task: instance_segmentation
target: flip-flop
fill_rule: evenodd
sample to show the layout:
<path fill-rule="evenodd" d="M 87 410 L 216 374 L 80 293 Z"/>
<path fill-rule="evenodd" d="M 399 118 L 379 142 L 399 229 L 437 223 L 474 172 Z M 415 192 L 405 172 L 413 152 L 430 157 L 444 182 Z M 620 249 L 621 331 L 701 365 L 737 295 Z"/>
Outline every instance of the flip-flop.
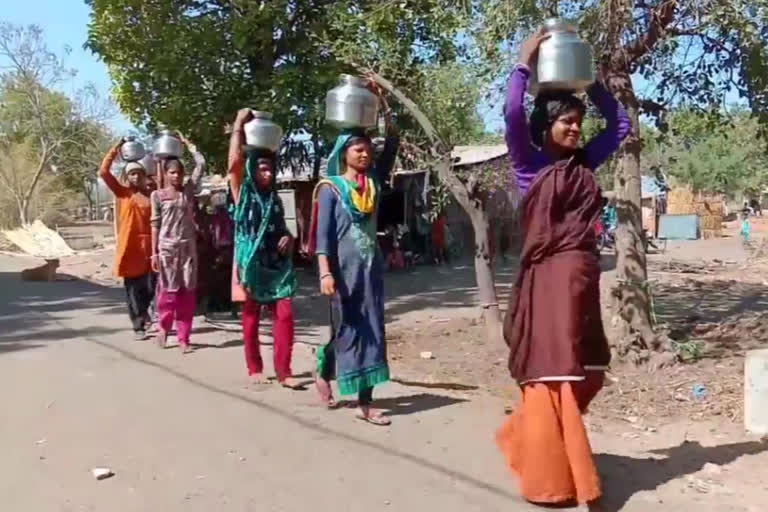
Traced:
<path fill-rule="evenodd" d="M 387 417 L 381 414 L 371 415 L 366 415 L 360 412 L 356 413 L 356 418 L 376 426 L 387 426 L 391 425 L 391 420 Z"/>
<path fill-rule="evenodd" d="M 278 380 L 278 383 L 284 388 L 289 389 L 295 391 L 302 391 L 307 390 L 305 386 L 299 383 L 293 382 L 289 383 L 284 380 L 282 381 Z"/>

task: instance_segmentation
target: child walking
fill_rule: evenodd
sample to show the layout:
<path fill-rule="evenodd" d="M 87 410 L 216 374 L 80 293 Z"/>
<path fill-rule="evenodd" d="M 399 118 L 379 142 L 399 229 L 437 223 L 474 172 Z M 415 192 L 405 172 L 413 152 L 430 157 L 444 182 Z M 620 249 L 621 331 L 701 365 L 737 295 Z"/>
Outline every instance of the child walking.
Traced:
<path fill-rule="evenodd" d="M 169 159 L 164 162 L 163 187 L 151 194 L 152 251 L 152 267 L 159 274 L 157 304 L 159 320 L 157 342 L 161 349 L 165 347 L 168 335 L 175 321 L 179 346 L 183 353 L 191 352 L 190 337 L 196 304 L 196 297 L 198 262 L 196 242 L 195 205 L 195 193 L 199 190 L 206 163 L 203 157 L 190 142 L 181 136 L 181 139 L 193 155 L 196 165 L 189 181 L 184 183 L 185 168 L 179 159 Z"/>

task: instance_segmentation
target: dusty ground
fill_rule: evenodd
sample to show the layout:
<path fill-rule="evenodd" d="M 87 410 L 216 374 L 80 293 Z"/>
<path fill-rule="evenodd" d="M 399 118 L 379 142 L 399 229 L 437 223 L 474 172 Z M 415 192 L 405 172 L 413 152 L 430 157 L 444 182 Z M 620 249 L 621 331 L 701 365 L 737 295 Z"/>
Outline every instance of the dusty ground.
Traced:
<path fill-rule="evenodd" d="M 20 283 L 17 271 L 30 263 L 0 254 L 0 401 L 7 416 L 0 424 L 0 492 L 7 510 L 117 511 L 246 510 L 420 510 L 435 506 L 446 512 L 472 510 L 535 510 L 519 500 L 516 489 L 491 441 L 514 394 L 506 369 L 506 349 L 488 344 L 472 304 L 475 292 L 471 267 L 424 267 L 388 276 L 388 322 L 391 360 L 396 381 L 376 392 L 395 420 L 391 429 L 374 429 L 353 420 L 351 411 L 326 412 L 317 406 L 312 392 L 291 393 L 270 387 L 257 389 L 245 386 L 239 332 L 216 329 L 198 320 L 193 339 L 199 350 L 189 357 L 130 341 L 120 290 L 111 276 L 111 252 L 99 251 L 65 260 L 60 273 L 86 278 L 93 282 Z M 627 365 L 613 368 L 618 381 L 603 392 L 587 420 L 606 492 L 607 510 L 637 512 L 650 510 L 757 511 L 768 498 L 768 446 L 744 435 L 741 425 L 741 352 L 766 340 L 765 332 L 746 335 L 744 325 L 760 327 L 764 301 L 763 267 L 751 264 L 737 239 L 677 244 L 652 262 L 658 321 L 668 323 L 680 340 L 700 349 L 697 362 L 651 373 Z M 324 300 L 316 295 L 314 276 L 302 272 L 297 308 L 296 373 L 307 375 L 312 366 L 312 348 L 326 338 Z M 97 483 L 88 472 L 97 465 L 111 466 L 116 477 Z M 499 283 L 511 283 L 513 266 L 499 271 Z M 702 255 L 728 263 L 700 264 Z M 699 384 L 706 390 L 695 397 L 693 390 Z M 603 280 L 610 283 L 610 259 Z"/>
<path fill-rule="evenodd" d="M 649 373 L 647 367 L 615 362 L 612 373 L 616 382 L 599 396 L 592 411 L 597 416 L 614 419 L 642 416 L 650 423 L 684 419 L 709 419 L 737 424 L 742 420 L 743 379 L 743 357 L 746 350 L 768 347 L 768 325 L 761 316 L 768 307 L 768 260 L 751 261 L 738 236 L 728 238 L 690 242 L 670 242 L 666 253 L 651 256 L 649 265 L 657 324 L 679 342 L 685 363 Z M 389 332 L 392 357 L 413 380 L 419 376 L 428 382 L 451 383 L 474 387 L 508 398 L 516 395 L 509 385 L 506 347 L 488 345 L 485 330 L 474 312 L 457 314 L 445 309 L 442 314 L 414 317 L 394 322 Z M 601 284 L 605 304 L 615 277 L 613 257 L 609 253 L 603 257 L 604 271 Z M 500 272 L 500 283 L 511 282 L 514 264 Z M 501 302 L 505 304 L 508 297 L 508 285 L 500 285 Z M 433 359 L 423 359 L 419 356 L 425 351 L 432 353 Z M 612 316 L 606 311 L 606 322 Z"/>

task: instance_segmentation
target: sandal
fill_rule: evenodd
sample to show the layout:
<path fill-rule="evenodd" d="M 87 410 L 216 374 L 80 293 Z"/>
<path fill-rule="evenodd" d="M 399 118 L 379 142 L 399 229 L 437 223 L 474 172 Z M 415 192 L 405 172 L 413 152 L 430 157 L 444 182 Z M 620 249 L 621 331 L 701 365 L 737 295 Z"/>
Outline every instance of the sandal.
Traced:
<path fill-rule="evenodd" d="M 291 377 L 287 377 L 281 380 L 278 380 L 279 384 L 284 388 L 296 391 L 302 391 L 307 388 L 303 385 L 294 381 Z"/>
<path fill-rule="evenodd" d="M 335 409 L 338 405 L 333 396 L 332 390 L 329 382 L 323 379 L 317 374 L 315 376 L 315 384 L 317 389 L 320 396 L 321 402 L 329 409 Z"/>
<path fill-rule="evenodd" d="M 358 410 L 356 417 L 358 419 L 369 423 L 378 426 L 387 426 L 391 425 L 391 419 L 385 416 L 379 411 L 372 414 L 372 410 L 369 409 L 367 413 L 362 411 L 363 410 Z"/>

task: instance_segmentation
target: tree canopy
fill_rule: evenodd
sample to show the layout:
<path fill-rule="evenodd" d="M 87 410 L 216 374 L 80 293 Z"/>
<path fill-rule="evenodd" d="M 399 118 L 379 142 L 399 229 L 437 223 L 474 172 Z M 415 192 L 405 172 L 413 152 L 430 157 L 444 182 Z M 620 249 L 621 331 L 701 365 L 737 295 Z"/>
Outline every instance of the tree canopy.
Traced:
<path fill-rule="evenodd" d="M 661 132 L 649 129 L 647 136 L 646 159 L 649 165 L 661 169 L 678 183 L 691 186 L 695 189 L 710 192 L 724 193 L 731 197 L 762 190 L 768 183 L 768 154 L 764 146 L 756 142 L 761 128 L 757 119 L 744 110 L 728 115 L 718 112 L 701 112 L 686 108 L 671 111 L 666 120 L 666 132 Z"/>
<path fill-rule="evenodd" d="M 336 84 L 340 73 L 357 71 L 359 64 L 381 72 L 409 90 L 419 90 L 441 70 L 431 67 L 454 62 L 460 55 L 459 34 L 464 26 L 462 3 L 445 0 L 414 1 L 407 0 L 379 2 L 367 1 L 280 0 L 246 2 L 181 0 L 87 0 L 92 9 L 88 46 L 106 62 L 115 85 L 116 100 L 134 123 L 151 128 L 160 123 L 183 130 L 216 161 L 226 156 L 224 128 L 243 105 L 271 111 L 288 133 L 309 133 L 318 140 L 333 135 L 324 124 L 325 93 Z M 473 97 L 466 97 L 468 117 L 477 109 Z"/>

